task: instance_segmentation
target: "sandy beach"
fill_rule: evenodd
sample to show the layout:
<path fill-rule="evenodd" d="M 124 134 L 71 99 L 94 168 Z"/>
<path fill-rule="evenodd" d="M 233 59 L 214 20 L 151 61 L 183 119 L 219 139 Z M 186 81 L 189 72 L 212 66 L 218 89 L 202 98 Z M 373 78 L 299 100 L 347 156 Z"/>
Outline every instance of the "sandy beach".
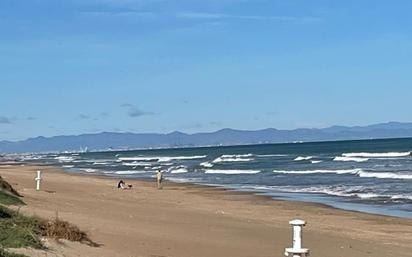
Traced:
<path fill-rule="evenodd" d="M 116 185 L 117 180 L 100 176 L 69 174 L 52 167 L 20 166 L 2 165 L 0 169 L 0 175 L 9 182 L 22 194 L 27 205 L 21 208 L 22 212 L 48 218 L 54 218 L 57 211 L 59 217 L 72 223 L 88 233 L 91 238 L 102 246 L 95 248 L 77 243 L 50 243 L 49 256 L 131 256 L 164 257 L 250 257 L 283 256 L 284 248 L 291 246 L 291 229 L 287 221 L 299 217 L 309 222 L 304 231 L 304 246 L 311 249 L 311 257 L 355 257 L 372 256 L 376 257 L 411 256 L 412 248 L 412 220 L 340 210 L 318 204 L 273 200 L 269 198 L 248 193 L 233 192 L 216 188 L 186 184 L 166 183 L 163 190 L 156 190 L 154 182 L 131 180 L 125 182 L 133 184 L 133 190 L 117 190 Z M 42 169 L 44 179 L 41 192 L 36 192 L 34 178 L 36 169 Z M 35 251 L 24 251 L 33 256 L 45 256 Z"/>

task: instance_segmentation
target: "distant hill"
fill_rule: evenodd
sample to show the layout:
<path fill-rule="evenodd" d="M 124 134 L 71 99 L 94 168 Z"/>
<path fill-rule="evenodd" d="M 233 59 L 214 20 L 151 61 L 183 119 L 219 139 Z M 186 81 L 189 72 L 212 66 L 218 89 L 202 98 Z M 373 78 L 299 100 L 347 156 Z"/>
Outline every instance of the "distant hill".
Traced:
<path fill-rule="evenodd" d="M 0 141 L 0 152 L 5 153 L 34 152 L 67 151 L 77 151 L 88 146 L 88 150 L 129 149 L 153 148 L 166 147 L 179 147 L 202 146 L 253 144 L 272 143 L 303 142 L 366 139 L 397 138 L 412 137 L 412 123 L 389 122 L 367 126 L 357 126 L 353 127 L 337 126 L 321 129 L 308 129 L 280 130 L 271 128 L 267 129 L 251 131 L 230 129 L 223 129 L 215 132 L 205 133 L 186 134 L 181 132 L 175 132 L 167 134 L 145 133 L 118 133 L 106 132 L 95 134 L 87 134 L 67 136 L 43 137 L 38 137 L 16 142 L 6 141 Z"/>

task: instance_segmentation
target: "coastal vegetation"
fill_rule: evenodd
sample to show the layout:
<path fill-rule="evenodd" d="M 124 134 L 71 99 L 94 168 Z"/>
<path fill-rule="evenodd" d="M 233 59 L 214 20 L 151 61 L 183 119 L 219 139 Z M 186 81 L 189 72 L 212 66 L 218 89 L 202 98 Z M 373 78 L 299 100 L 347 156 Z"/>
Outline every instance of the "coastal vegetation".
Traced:
<path fill-rule="evenodd" d="M 56 239 L 65 239 L 71 241 L 75 241 L 87 244 L 91 246 L 99 246 L 91 240 L 90 240 L 86 233 L 82 231 L 77 227 L 65 221 L 59 219 L 57 213 L 55 218 L 51 220 L 47 220 L 34 216 L 29 216 L 19 213 L 20 207 L 25 204 L 21 199 L 20 194 L 6 181 L 0 177 L 0 257 L 20 257 L 24 255 L 13 254 L 4 249 L 13 248 L 26 248 L 45 249 L 45 247 L 42 243 L 41 238 L 46 237 Z M 9 208 L 14 205 L 18 209 L 14 208 Z"/>

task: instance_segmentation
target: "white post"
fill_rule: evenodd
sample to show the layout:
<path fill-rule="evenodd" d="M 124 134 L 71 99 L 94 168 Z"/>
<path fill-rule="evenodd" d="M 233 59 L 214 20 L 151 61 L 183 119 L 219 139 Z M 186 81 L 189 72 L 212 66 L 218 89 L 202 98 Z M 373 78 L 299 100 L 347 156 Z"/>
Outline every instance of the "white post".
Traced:
<path fill-rule="evenodd" d="M 285 251 L 285 256 L 289 256 L 291 255 L 294 257 L 305 257 L 309 255 L 309 249 L 303 248 L 302 247 L 302 227 L 306 225 L 306 221 L 296 219 L 289 222 L 289 224 L 293 226 L 293 244 L 292 248 L 286 248 Z"/>
<path fill-rule="evenodd" d="M 40 189 L 40 183 L 42 179 L 41 176 L 41 172 L 39 169 L 37 172 L 37 177 L 35 178 L 36 182 L 36 190 L 39 191 Z"/>

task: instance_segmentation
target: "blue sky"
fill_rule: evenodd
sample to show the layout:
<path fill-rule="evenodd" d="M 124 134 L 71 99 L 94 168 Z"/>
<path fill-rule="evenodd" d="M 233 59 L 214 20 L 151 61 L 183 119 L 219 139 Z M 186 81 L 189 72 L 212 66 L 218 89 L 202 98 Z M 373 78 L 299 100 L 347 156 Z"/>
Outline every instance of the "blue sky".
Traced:
<path fill-rule="evenodd" d="M 412 8 L 411 1 L 364 1 L 250 0 L 49 0 L 0 0 L 0 139 L 15 140 L 41 135 L 48 136 L 67 134 L 93 133 L 102 131 L 167 132 L 178 130 L 190 133 L 215 130 L 226 127 L 241 129 L 319 127 L 334 125 L 361 125 L 391 121 L 412 121 L 410 107 L 412 100 L 411 70 L 412 64 L 412 20 L 409 13 Z"/>

